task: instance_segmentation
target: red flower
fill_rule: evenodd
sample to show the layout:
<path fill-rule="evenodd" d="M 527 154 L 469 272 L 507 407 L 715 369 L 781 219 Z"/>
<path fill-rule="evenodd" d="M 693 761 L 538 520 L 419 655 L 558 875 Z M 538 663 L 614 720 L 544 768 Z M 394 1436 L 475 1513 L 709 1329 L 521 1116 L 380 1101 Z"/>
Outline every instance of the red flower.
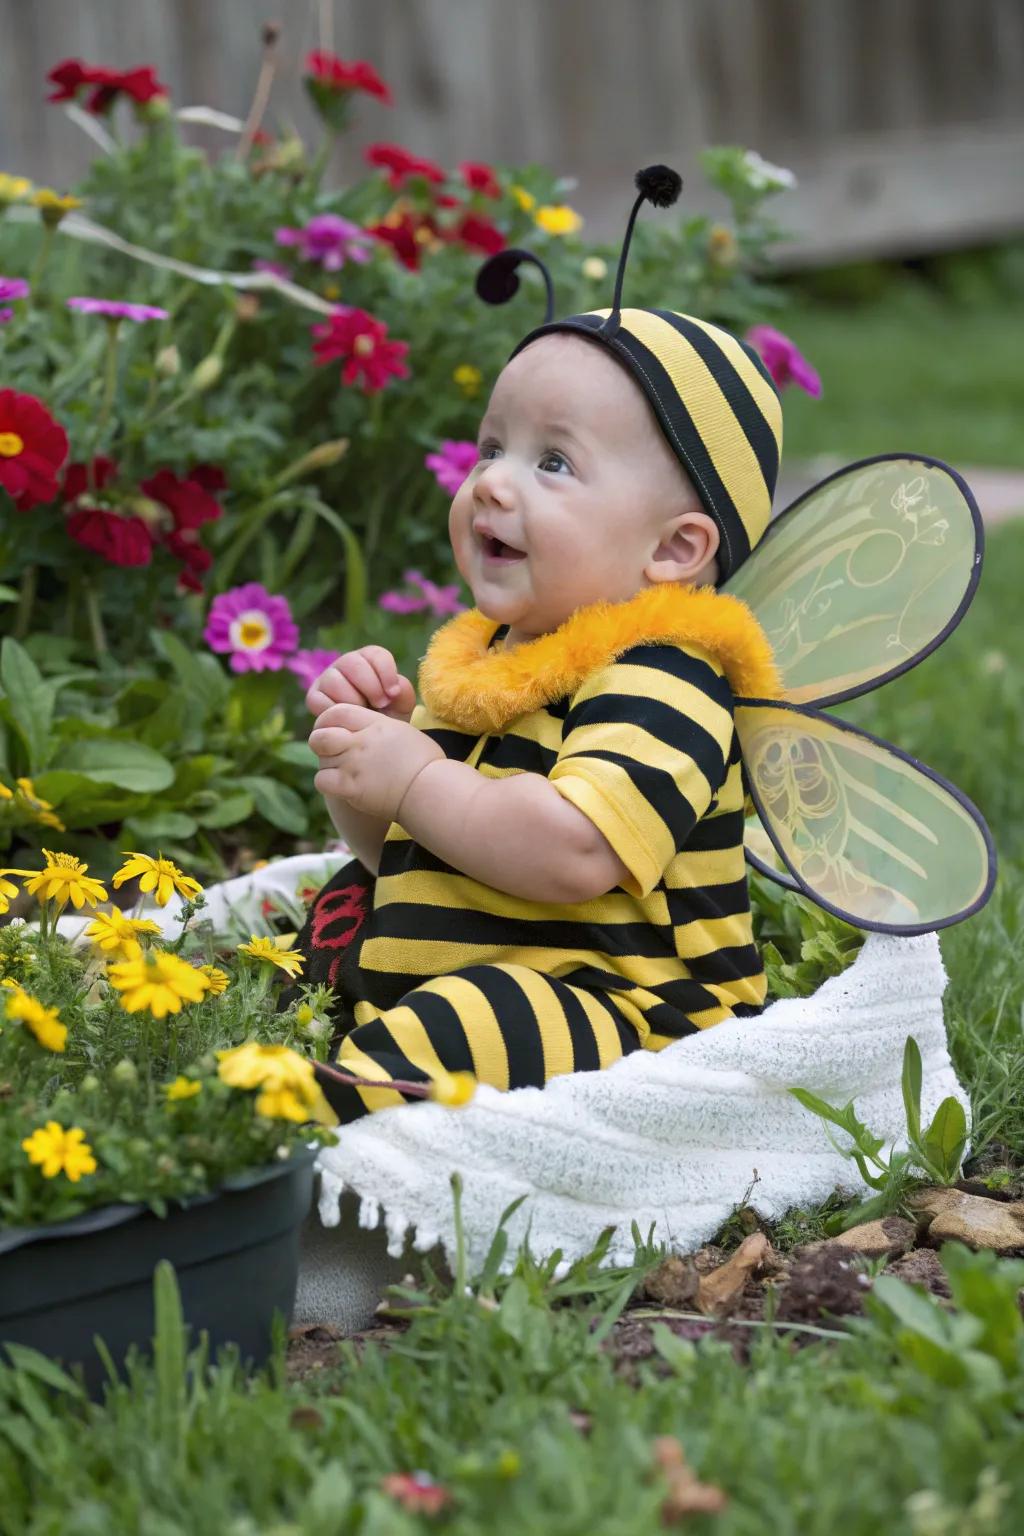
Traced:
<path fill-rule="evenodd" d="M 391 377 L 409 378 L 409 370 L 404 361 L 409 349 L 409 343 L 387 340 L 387 326 L 365 311 L 357 308 L 344 308 L 333 313 L 325 323 L 312 326 L 315 360 L 318 365 L 327 364 L 339 358 L 345 359 L 341 377 L 344 384 L 354 384 L 362 374 L 363 393 L 370 394 L 383 390 Z"/>
<path fill-rule="evenodd" d="M 492 168 L 486 164 L 474 162 L 463 162 L 458 166 L 468 188 L 472 191 L 479 192 L 488 197 L 495 198 L 501 196 L 501 189 Z"/>
<path fill-rule="evenodd" d="M 373 96 L 390 105 L 392 101 L 390 90 L 370 64 L 364 61 L 345 61 L 332 53 L 324 50 L 315 50 L 308 55 L 306 61 L 306 73 L 309 80 L 334 92 L 362 91 Z"/>
<path fill-rule="evenodd" d="M 77 100 L 81 92 L 88 89 L 89 94 L 84 104 L 87 110 L 98 115 L 106 114 L 122 92 L 139 105 L 144 105 L 155 97 L 166 97 L 169 89 L 158 80 L 153 66 L 138 66 L 128 70 L 116 70 L 101 66 L 90 66 L 72 58 L 56 66 L 47 77 L 58 88 L 47 100 L 54 102 Z"/>
<path fill-rule="evenodd" d="M 434 1481 L 424 1471 L 409 1474 L 399 1473 L 390 1474 L 381 1479 L 380 1488 L 409 1512 L 433 1515 L 440 1513 L 451 1503 L 452 1496 L 448 1490 Z"/>
<path fill-rule="evenodd" d="M 35 396 L 5 389 L 0 391 L 0 485 L 12 499 L 18 510 L 25 511 L 54 499 L 58 491 L 57 475 L 67 456 L 69 448 L 67 433 Z"/>
<path fill-rule="evenodd" d="M 87 493 L 100 491 L 111 481 L 116 478 L 118 471 L 118 464 L 108 457 L 100 455 L 93 458 L 91 465 L 91 480 L 89 466 L 78 462 L 70 464 L 65 472 L 61 493 L 64 503 L 71 503 Z"/>
<path fill-rule="evenodd" d="M 431 161 L 413 154 L 399 145 L 381 143 L 368 146 L 364 151 L 364 157 L 368 164 L 386 169 L 389 173 L 388 182 L 394 188 L 401 188 L 409 177 L 421 177 L 434 184 L 442 183 L 447 179 L 444 170 Z"/>
<path fill-rule="evenodd" d="M 488 255 L 493 255 L 505 249 L 507 242 L 505 235 L 489 220 L 479 215 L 467 214 L 453 231 L 453 236 L 469 249 Z"/>
<path fill-rule="evenodd" d="M 439 242 L 440 233 L 434 220 L 428 216 L 422 216 L 406 211 L 399 216 L 368 227 L 367 232 L 382 241 L 392 246 L 398 259 L 410 270 L 418 270 L 424 250 Z"/>
<path fill-rule="evenodd" d="M 210 482 L 210 474 L 220 478 L 219 490 L 225 483 L 222 471 L 212 466 L 200 466 L 197 471 L 191 471 L 187 477 L 181 479 L 168 469 L 163 469 L 140 484 L 144 494 L 163 504 L 172 513 L 175 533 L 196 529 L 205 523 L 218 520 L 223 514 L 223 509 L 206 487 Z"/>
<path fill-rule="evenodd" d="M 110 563 L 125 567 L 147 566 L 151 562 L 153 546 L 150 533 L 145 523 L 138 517 L 120 515 L 116 512 L 95 508 L 84 508 L 71 513 L 67 520 L 67 531 L 72 538 Z"/>

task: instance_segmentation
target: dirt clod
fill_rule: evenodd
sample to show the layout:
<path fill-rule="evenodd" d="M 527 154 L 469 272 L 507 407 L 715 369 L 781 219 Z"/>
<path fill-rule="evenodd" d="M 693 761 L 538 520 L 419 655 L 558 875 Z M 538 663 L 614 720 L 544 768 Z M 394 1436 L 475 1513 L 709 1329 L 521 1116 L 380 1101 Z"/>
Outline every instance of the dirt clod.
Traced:
<path fill-rule="evenodd" d="M 775 1315 L 779 1321 L 819 1323 L 830 1318 L 862 1314 L 863 1300 L 870 1284 L 849 1253 L 828 1244 L 821 1244 L 802 1251 L 792 1266 Z"/>

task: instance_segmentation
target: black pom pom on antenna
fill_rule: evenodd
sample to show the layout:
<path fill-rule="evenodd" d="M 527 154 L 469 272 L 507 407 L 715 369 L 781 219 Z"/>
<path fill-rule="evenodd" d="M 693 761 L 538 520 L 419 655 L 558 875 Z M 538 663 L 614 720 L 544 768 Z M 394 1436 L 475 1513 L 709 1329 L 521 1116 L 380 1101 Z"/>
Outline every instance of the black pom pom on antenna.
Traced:
<path fill-rule="evenodd" d="M 634 180 L 637 190 L 647 199 L 657 207 L 668 207 L 675 203 L 683 187 L 682 178 L 676 171 L 662 164 L 656 164 L 637 171 Z"/>
<path fill-rule="evenodd" d="M 526 256 L 526 252 L 513 248 L 508 248 L 487 260 L 478 271 L 475 284 L 477 295 L 489 304 L 500 305 L 510 300 L 519 289 L 520 283 L 516 268 Z"/>

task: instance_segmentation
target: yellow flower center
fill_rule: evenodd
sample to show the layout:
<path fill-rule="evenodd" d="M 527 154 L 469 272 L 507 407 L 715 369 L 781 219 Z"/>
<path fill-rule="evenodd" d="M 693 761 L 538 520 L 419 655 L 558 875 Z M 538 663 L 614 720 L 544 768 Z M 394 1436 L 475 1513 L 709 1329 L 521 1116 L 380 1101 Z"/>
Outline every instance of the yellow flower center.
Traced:
<path fill-rule="evenodd" d="M 272 637 L 271 630 L 263 614 L 256 610 L 249 610 L 241 614 L 230 627 L 230 638 L 233 645 L 237 648 L 253 651 L 261 651 L 269 645 Z"/>
<path fill-rule="evenodd" d="M 0 432 L 0 457 L 12 458 L 21 454 L 24 448 L 24 440 L 15 432 Z"/>
<path fill-rule="evenodd" d="M 358 356 L 366 357 L 371 355 L 374 350 L 374 341 L 371 336 L 364 334 L 355 338 L 353 345 L 353 352 Z"/>

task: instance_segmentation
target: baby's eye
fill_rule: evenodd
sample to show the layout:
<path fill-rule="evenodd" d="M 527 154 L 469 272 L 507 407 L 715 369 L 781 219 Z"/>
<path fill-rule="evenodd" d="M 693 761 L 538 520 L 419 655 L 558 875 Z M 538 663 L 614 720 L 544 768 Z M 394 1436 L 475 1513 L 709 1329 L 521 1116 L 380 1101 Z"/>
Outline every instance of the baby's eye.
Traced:
<path fill-rule="evenodd" d="M 485 442 L 478 447 L 479 460 L 485 460 L 490 459 L 496 452 L 500 452 L 499 446 L 493 442 Z"/>
<path fill-rule="evenodd" d="M 546 471 L 548 466 L 555 460 L 555 463 L 563 466 L 571 472 L 571 467 L 566 459 L 559 453 L 554 451 L 549 451 L 543 456 L 539 464 L 539 468 Z M 558 473 L 557 467 L 553 472 Z"/>

